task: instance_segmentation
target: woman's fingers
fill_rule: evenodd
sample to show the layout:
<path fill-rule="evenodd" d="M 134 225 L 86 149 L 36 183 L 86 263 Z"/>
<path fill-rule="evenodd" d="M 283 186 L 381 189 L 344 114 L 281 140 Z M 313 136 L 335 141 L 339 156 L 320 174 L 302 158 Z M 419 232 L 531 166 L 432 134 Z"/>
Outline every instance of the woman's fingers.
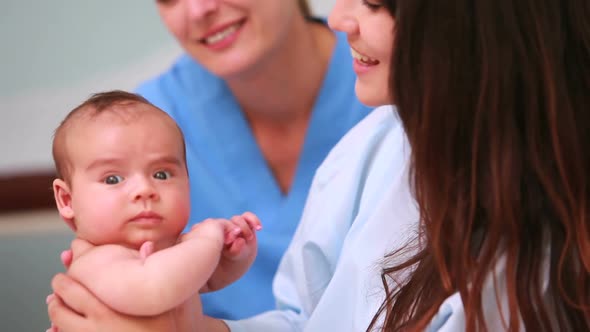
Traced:
<path fill-rule="evenodd" d="M 70 331 L 74 331 L 84 325 L 84 317 L 68 308 L 64 303 L 59 297 L 54 295 L 48 299 L 47 307 L 49 318 L 52 324 L 52 326 L 46 331 L 51 331 L 53 332 L 58 331 L 65 332 Z"/>
<path fill-rule="evenodd" d="M 54 292 L 64 305 L 66 307 L 70 309 L 69 316 L 73 315 L 77 315 L 81 317 L 88 315 L 91 310 L 94 313 L 100 312 L 101 308 L 104 308 L 104 304 L 99 301 L 82 285 L 66 275 L 60 273 L 53 277 L 51 284 Z M 62 306 L 60 306 L 59 311 L 61 312 Z"/>
<path fill-rule="evenodd" d="M 107 307 L 83 286 L 64 274 L 58 274 L 51 280 L 55 295 L 48 297 L 48 312 L 52 323 L 58 328 L 58 332 L 74 332 L 78 331 L 97 332 L 107 331 L 118 332 L 178 331 L 173 313 L 169 312 L 158 316 L 143 317 L 122 315 Z M 191 318 L 187 315 L 184 319 Z"/>
<path fill-rule="evenodd" d="M 71 249 L 67 249 L 69 250 L 64 250 L 60 255 L 60 259 L 62 263 L 66 269 L 70 269 L 69 268 L 73 260 L 73 253 Z"/>

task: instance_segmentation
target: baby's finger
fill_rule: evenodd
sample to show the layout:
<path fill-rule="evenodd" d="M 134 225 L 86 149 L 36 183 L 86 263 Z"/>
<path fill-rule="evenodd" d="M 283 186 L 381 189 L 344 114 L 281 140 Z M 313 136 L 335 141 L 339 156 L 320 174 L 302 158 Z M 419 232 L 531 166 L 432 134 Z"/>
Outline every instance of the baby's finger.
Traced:
<path fill-rule="evenodd" d="M 140 257 L 140 258 L 144 260 L 154 252 L 154 243 L 151 241 L 145 241 L 141 246 L 139 251 Z"/>
<path fill-rule="evenodd" d="M 232 257 L 239 255 L 242 251 L 247 241 L 243 238 L 236 238 L 226 249 L 226 254 Z"/>
<path fill-rule="evenodd" d="M 242 214 L 242 216 L 246 221 L 251 228 L 258 231 L 262 229 L 262 225 L 260 220 L 259 219 L 254 213 L 250 212 L 246 212 Z"/>
<path fill-rule="evenodd" d="M 253 232 L 245 218 L 241 216 L 233 216 L 231 220 L 233 223 L 241 229 L 241 233 L 243 238 L 247 240 L 251 240 L 255 237 L 254 236 Z"/>
<path fill-rule="evenodd" d="M 226 226 L 225 239 L 225 244 L 229 244 L 236 240 L 238 237 L 242 232 L 241 228 L 228 221 L 229 224 Z"/>

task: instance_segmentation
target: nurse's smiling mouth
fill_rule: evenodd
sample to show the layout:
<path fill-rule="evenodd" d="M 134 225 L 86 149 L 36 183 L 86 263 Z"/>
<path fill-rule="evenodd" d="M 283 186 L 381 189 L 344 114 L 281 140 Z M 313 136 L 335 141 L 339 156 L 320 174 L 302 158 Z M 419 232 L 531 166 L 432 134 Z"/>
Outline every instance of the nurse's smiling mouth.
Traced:
<path fill-rule="evenodd" d="M 246 18 L 235 21 L 218 26 L 211 29 L 202 37 L 198 41 L 210 49 L 217 50 L 221 50 L 226 48 L 230 46 L 237 38 L 243 27 L 246 22 Z"/>

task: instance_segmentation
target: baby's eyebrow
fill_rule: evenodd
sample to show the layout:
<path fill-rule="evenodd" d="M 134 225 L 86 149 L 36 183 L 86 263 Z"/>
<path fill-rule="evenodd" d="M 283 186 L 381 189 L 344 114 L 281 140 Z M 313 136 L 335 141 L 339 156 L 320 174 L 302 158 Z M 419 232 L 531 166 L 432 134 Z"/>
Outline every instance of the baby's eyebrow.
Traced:
<path fill-rule="evenodd" d="M 166 155 L 167 156 L 163 156 L 155 158 L 150 162 L 153 164 L 172 164 L 176 166 L 180 166 L 183 164 L 180 159 L 174 156 L 170 156 Z"/>
<path fill-rule="evenodd" d="M 185 164 L 178 157 L 171 155 L 161 155 L 153 157 L 149 160 L 147 165 L 151 165 L 153 168 L 153 165 L 172 165 L 181 167 Z M 108 166 L 112 166 L 121 165 L 125 163 L 125 158 L 112 158 L 99 158 L 92 161 L 86 168 L 87 171 L 91 171 L 97 168 Z"/>
<path fill-rule="evenodd" d="M 118 158 L 101 158 L 93 160 L 86 169 L 87 171 L 100 167 L 107 165 L 115 165 L 121 163 L 122 159 Z"/>

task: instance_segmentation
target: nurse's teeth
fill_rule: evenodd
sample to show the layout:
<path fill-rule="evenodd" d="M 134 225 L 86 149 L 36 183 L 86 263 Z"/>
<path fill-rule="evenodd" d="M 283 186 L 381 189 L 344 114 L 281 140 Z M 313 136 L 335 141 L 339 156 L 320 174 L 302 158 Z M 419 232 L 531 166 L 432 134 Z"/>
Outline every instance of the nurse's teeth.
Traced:
<path fill-rule="evenodd" d="M 374 65 L 379 63 L 379 61 L 375 59 L 373 59 L 358 52 L 355 49 L 351 48 L 351 53 L 353 58 L 363 63 L 370 65 Z"/>
<path fill-rule="evenodd" d="M 205 43 L 210 44 L 216 43 L 222 40 L 230 35 L 236 31 L 239 27 L 239 23 L 233 25 L 206 38 L 204 40 Z"/>

